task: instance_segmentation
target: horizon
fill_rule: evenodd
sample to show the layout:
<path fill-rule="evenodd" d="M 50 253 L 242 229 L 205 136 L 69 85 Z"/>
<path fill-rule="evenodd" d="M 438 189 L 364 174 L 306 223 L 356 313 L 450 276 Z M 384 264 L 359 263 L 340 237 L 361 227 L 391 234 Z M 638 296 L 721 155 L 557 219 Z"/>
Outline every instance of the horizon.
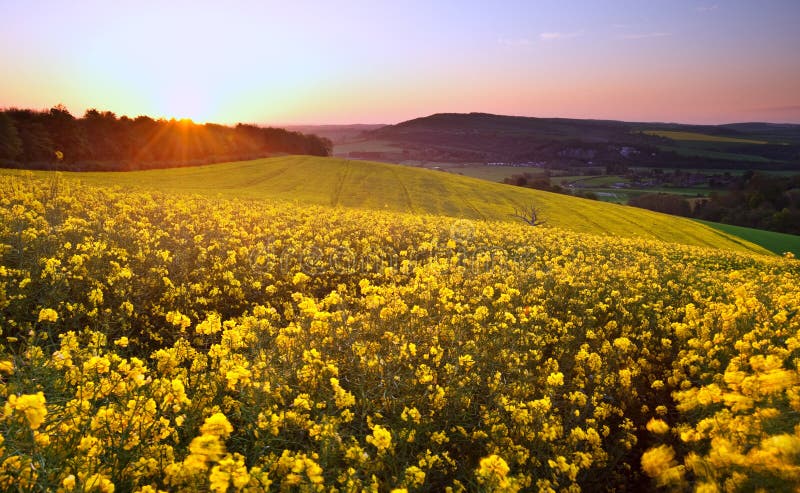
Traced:
<path fill-rule="evenodd" d="M 474 115 L 478 114 L 504 117 L 555 120 L 559 119 L 566 120 L 601 121 L 628 123 L 665 125 L 708 126 L 719 126 L 743 124 L 784 125 L 796 125 L 800 126 L 800 122 L 760 121 L 756 120 L 744 121 L 735 121 L 716 123 L 694 123 L 678 121 L 658 121 L 654 120 L 648 121 L 618 120 L 606 118 L 573 118 L 557 116 L 539 116 L 503 114 L 469 111 L 471 112 L 447 112 L 433 113 L 410 118 L 402 121 L 387 123 L 377 122 L 325 123 L 291 123 L 234 121 L 236 122 L 196 121 L 192 118 L 177 116 L 157 116 L 141 114 L 115 114 L 116 118 L 126 117 L 132 119 L 142 116 L 151 118 L 157 121 L 180 121 L 185 120 L 197 125 L 213 124 L 227 126 L 234 126 L 238 124 L 287 129 L 305 127 L 340 127 L 363 126 L 390 126 L 414 120 L 428 118 L 439 115 L 449 114 L 456 115 Z M 72 111 L 64 105 L 60 103 L 49 107 L 35 108 L 13 107 L 15 106 L 0 107 L 0 111 L 13 110 L 28 110 L 40 112 L 48 112 L 52 107 L 63 106 L 76 118 L 84 118 L 84 112 L 77 113 Z M 105 108 L 91 108 L 83 111 L 87 111 L 93 109 L 101 112 L 110 111 Z"/>
<path fill-rule="evenodd" d="M 131 117 L 142 115 L 226 124 L 245 123 L 278 126 L 392 124 L 438 113 L 485 113 L 515 116 L 713 125 L 749 122 L 800 124 L 800 62 L 793 51 L 800 45 L 800 3 L 784 0 L 715 2 L 691 0 L 648 2 L 537 2 L 507 1 L 491 11 L 476 2 L 411 3 L 389 6 L 350 1 L 334 6 L 307 1 L 291 5 L 268 2 L 256 5 L 244 0 L 225 5 L 179 2 L 165 6 L 155 2 L 107 4 L 95 0 L 68 4 L 44 1 L 0 5 L 0 62 L 12 76 L 0 80 L 0 107 L 47 108 L 62 104 L 78 117 L 91 108 Z"/>

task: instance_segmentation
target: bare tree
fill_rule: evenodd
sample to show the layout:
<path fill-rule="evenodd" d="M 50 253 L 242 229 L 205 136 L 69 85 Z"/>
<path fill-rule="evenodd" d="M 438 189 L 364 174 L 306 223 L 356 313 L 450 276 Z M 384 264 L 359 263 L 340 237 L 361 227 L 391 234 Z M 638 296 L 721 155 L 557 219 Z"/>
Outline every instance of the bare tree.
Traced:
<path fill-rule="evenodd" d="M 514 213 L 510 215 L 523 221 L 531 226 L 538 226 L 544 224 L 544 221 L 541 220 L 539 210 L 532 204 L 525 207 L 519 208 L 515 208 Z"/>

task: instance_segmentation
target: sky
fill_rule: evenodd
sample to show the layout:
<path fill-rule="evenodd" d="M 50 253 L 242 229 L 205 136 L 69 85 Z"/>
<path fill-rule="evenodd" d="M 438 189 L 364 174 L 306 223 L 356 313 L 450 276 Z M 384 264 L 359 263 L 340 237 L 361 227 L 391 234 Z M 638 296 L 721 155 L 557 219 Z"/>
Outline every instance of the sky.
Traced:
<path fill-rule="evenodd" d="M 93 107 L 120 115 L 189 118 L 198 122 L 284 124 L 394 123 L 439 112 L 479 112 L 531 116 L 704 123 L 759 121 L 800 123 L 800 0 L 571 0 L 467 1 L 431 0 L 381 1 L 233 0 L 222 2 L 186 1 L 74 1 L 0 0 L 0 107 L 48 108 L 62 103 L 76 116 Z"/>

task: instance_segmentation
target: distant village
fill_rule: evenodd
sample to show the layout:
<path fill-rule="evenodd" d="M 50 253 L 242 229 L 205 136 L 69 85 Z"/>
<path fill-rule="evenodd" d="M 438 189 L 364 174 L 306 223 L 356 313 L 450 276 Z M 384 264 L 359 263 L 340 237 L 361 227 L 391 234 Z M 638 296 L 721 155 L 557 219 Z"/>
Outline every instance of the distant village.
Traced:
<path fill-rule="evenodd" d="M 676 188 L 706 188 L 715 189 L 728 188 L 736 182 L 736 177 L 729 172 L 721 173 L 682 170 L 678 169 L 667 171 L 660 169 L 639 169 L 629 171 L 621 175 L 625 177 L 626 181 L 622 181 L 611 184 L 610 188 L 626 189 L 659 188 L 667 187 Z"/>
<path fill-rule="evenodd" d="M 529 161 L 525 162 L 490 162 L 486 163 L 487 166 L 500 167 L 530 167 L 541 168 L 545 167 L 547 163 L 544 161 Z"/>

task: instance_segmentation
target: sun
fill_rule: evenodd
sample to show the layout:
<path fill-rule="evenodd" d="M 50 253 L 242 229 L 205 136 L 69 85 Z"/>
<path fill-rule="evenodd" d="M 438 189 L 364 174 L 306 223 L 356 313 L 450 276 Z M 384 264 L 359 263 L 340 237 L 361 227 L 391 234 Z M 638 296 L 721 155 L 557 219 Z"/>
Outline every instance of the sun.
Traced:
<path fill-rule="evenodd" d="M 214 99 L 210 92 L 196 83 L 189 81 L 181 81 L 180 83 L 167 85 L 159 92 L 155 106 L 158 108 L 158 114 L 164 118 L 182 120 L 187 119 L 195 123 L 202 124 L 209 122 L 215 122 L 216 113 Z"/>

